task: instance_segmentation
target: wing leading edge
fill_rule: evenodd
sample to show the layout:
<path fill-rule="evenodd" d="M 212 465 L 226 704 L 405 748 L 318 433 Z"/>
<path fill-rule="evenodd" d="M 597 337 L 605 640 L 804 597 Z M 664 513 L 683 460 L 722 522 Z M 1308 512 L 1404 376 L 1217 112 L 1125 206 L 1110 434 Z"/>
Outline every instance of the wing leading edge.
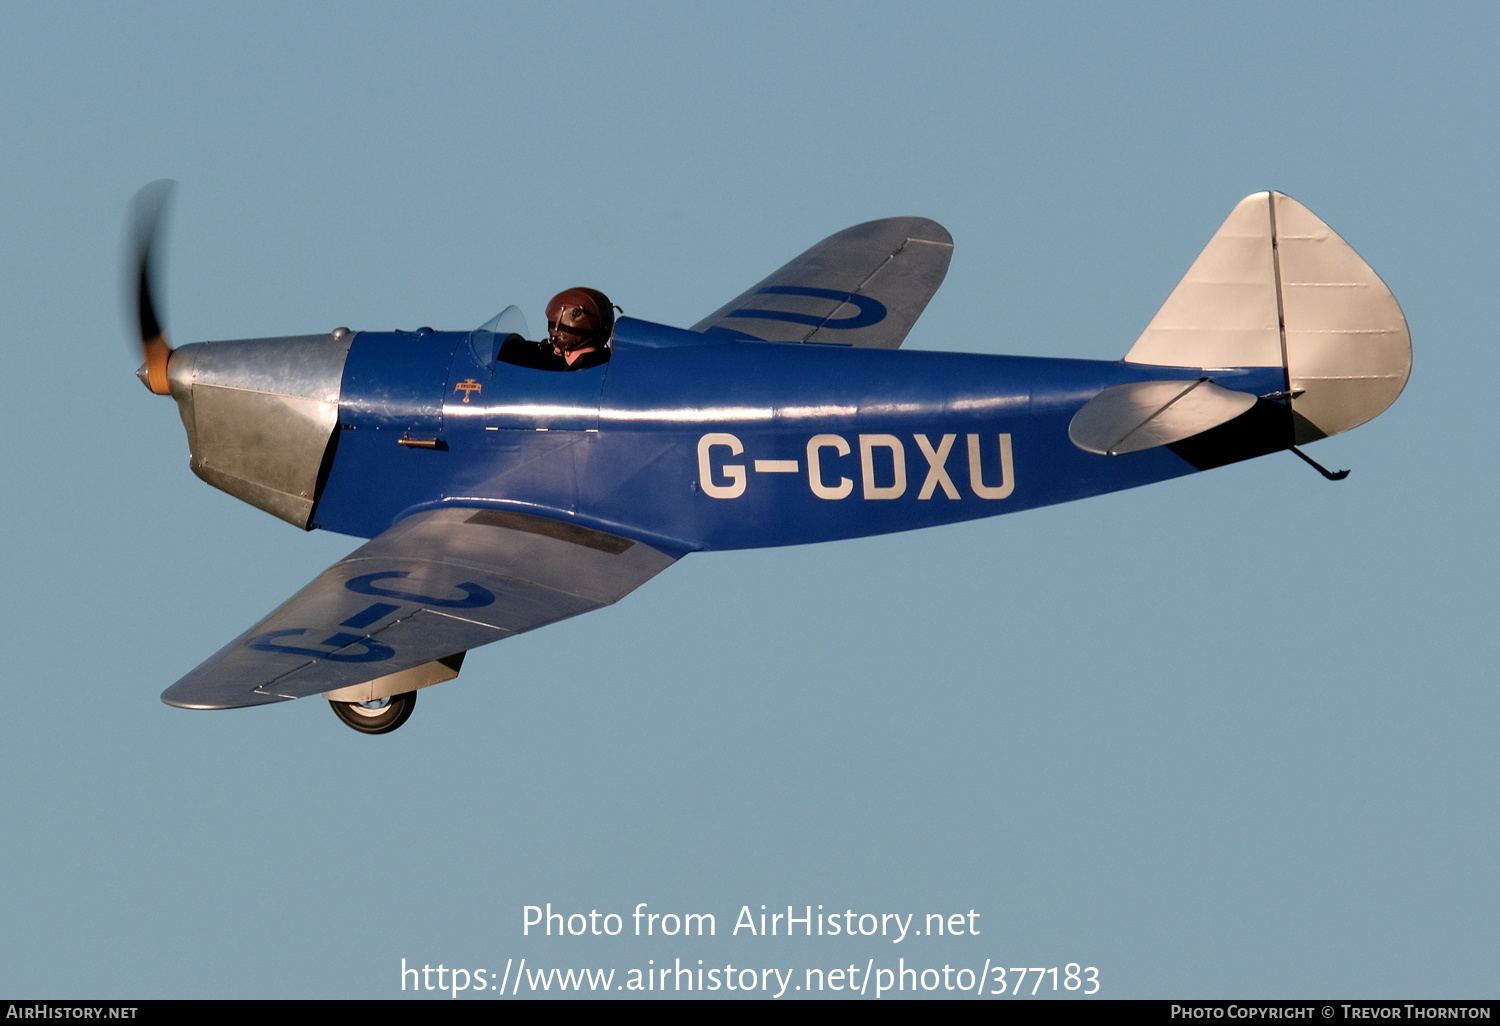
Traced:
<path fill-rule="evenodd" d="M 666 568 L 677 558 L 638 541 L 556 520 L 494 509 L 448 508 L 410 516 L 332 566 L 290 600 L 165 691 L 162 701 L 182 708 L 217 709 L 263 704 L 332 691 L 448 659 L 469 649 L 611 604 Z"/>
<path fill-rule="evenodd" d="M 952 253 L 953 239 L 941 225 L 925 218 L 903 217 L 873 221 L 851 227 L 820 242 L 693 326 L 692 330 L 731 338 L 785 342 L 814 342 L 897 349 L 945 278 Z"/>

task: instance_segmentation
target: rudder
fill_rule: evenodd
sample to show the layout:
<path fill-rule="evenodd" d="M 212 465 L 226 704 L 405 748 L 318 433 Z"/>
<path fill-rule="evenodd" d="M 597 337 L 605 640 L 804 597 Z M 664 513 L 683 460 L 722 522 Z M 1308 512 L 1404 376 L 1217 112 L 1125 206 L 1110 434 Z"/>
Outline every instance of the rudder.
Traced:
<path fill-rule="evenodd" d="M 1280 366 L 1285 369 L 1294 422 L 1293 444 L 1301 444 L 1348 430 L 1376 417 L 1396 400 L 1410 375 L 1411 359 L 1410 332 L 1395 297 L 1365 261 L 1338 235 L 1300 203 L 1281 193 L 1263 192 L 1246 197 L 1233 210 L 1125 357 L 1129 363 L 1206 369 Z"/>

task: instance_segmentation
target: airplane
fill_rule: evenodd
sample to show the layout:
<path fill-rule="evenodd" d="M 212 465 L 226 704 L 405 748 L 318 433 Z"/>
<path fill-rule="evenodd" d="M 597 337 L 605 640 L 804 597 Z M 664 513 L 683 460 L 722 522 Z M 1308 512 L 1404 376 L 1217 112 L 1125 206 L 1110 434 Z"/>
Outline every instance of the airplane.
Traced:
<path fill-rule="evenodd" d="M 188 344 L 173 350 L 158 319 L 154 269 L 170 182 L 153 183 L 135 196 L 130 272 L 146 388 L 175 400 L 189 440 L 191 471 L 213 486 L 295 525 L 369 540 L 162 693 L 166 704 L 189 709 L 236 709 L 322 694 L 342 721 L 362 733 L 389 733 L 409 718 L 419 689 L 456 678 L 468 650 L 613 603 L 689 553 L 831 541 L 994 516 L 1152 483 L 1288 449 L 1336 480 L 1298 447 L 1368 422 L 1395 402 L 1411 372 L 1410 330 L 1391 291 L 1349 245 L 1300 203 L 1278 192 L 1257 192 L 1238 203 L 1121 361 L 1061 359 L 898 349 L 947 273 L 953 238 L 937 222 L 912 216 L 867 222 L 828 237 L 687 329 L 621 316 L 589 367 L 547 367 L 514 306 L 474 331 L 354 331 Z"/>

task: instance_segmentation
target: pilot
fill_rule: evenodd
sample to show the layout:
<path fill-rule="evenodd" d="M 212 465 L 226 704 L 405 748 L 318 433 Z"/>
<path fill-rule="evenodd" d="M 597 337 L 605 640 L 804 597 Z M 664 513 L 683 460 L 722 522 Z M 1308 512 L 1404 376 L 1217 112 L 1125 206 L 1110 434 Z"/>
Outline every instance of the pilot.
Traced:
<path fill-rule="evenodd" d="M 545 309 L 549 335 L 543 342 L 531 342 L 513 338 L 501 348 L 500 360 L 539 369 L 560 370 L 581 370 L 607 362 L 611 356 L 610 341 L 615 321 L 615 308 L 605 294 L 592 288 L 576 287 L 562 291 L 552 298 Z"/>

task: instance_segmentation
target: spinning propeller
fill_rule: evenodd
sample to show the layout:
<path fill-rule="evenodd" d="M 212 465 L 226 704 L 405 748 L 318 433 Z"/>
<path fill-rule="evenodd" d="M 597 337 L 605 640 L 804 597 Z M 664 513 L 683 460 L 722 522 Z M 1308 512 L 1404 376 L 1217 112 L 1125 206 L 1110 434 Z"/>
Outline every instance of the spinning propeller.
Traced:
<path fill-rule="evenodd" d="M 169 394 L 168 365 L 173 349 L 168 343 L 158 316 L 158 308 L 154 298 L 153 271 L 161 224 L 175 182 L 163 179 L 152 182 L 140 190 L 132 200 L 132 229 L 130 241 L 136 281 L 135 301 L 139 327 L 139 339 L 144 362 L 136 374 L 150 391 L 159 395 Z"/>

